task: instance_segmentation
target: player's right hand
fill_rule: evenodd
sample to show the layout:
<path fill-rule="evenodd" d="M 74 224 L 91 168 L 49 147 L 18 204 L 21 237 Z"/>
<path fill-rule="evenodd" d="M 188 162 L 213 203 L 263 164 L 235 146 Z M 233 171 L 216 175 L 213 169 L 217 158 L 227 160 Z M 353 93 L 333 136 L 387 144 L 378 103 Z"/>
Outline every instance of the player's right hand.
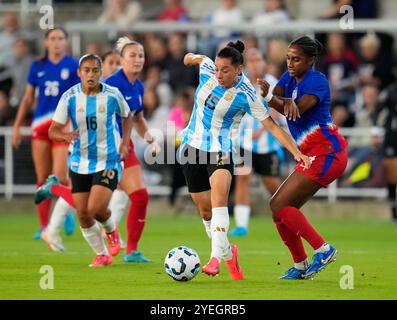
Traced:
<path fill-rule="evenodd" d="M 294 157 L 297 162 L 302 161 L 304 165 L 304 170 L 306 170 L 310 168 L 312 163 L 312 160 L 307 156 L 301 153 L 300 154 Z"/>
<path fill-rule="evenodd" d="M 64 133 L 63 138 L 65 142 L 71 143 L 78 139 L 79 135 L 79 131 L 78 130 L 74 130 L 74 131 Z"/>
<path fill-rule="evenodd" d="M 12 143 L 13 147 L 17 149 L 20 146 L 21 142 L 21 137 L 20 128 L 18 127 L 13 127 L 12 134 Z"/>
<path fill-rule="evenodd" d="M 285 117 L 289 120 L 295 121 L 298 118 L 300 118 L 300 115 L 298 107 L 292 99 L 283 99 L 284 103 L 284 113 Z"/>
<path fill-rule="evenodd" d="M 261 79 L 257 79 L 257 83 L 258 83 L 261 89 L 261 95 L 264 97 L 266 97 L 270 89 L 270 84 L 265 80 Z"/>

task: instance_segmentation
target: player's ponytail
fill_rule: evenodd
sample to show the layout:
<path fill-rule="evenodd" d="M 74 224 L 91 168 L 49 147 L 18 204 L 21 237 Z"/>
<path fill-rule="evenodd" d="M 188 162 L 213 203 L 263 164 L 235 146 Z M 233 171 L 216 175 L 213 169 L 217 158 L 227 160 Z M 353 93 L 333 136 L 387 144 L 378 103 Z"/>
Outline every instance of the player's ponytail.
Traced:
<path fill-rule="evenodd" d="M 323 45 L 316 39 L 313 39 L 307 36 L 302 36 L 292 41 L 289 46 L 296 46 L 300 47 L 305 54 L 310 57 L 318 57 L 321 53 L 323 49 Z"/>
<path fill-rule="evenodd" d="M 226 47 L 220 50 L 217 56 L 221 58 L 230 58 L 232 62 L 233 65 L 236 66 L 244 64 L 244 59 L 243 55 L 245 48 L 245 46 L 243 42 L 239 40 L 235 41 L 237 42 L 229 42 Z"/>
<path fill-rule="evenodd" d="M 136 41 L 132 40 L 127 36 L 123 36 L 125 37 L 121 37 L 117 40 L 115 50 L 121 55 L 119 56 L 123 56 L 124 51 L 128 46 L 133 45 L 142 46 L 143 48 L 142 44 Z"/>

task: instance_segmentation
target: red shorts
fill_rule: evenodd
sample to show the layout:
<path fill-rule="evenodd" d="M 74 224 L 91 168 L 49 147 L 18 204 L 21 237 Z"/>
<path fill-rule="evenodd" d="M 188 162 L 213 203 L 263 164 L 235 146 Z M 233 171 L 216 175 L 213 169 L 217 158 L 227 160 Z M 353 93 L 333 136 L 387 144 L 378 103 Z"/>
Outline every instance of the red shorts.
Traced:
<path fill-rule="evenodd" d="M 128 157 L 124 162 L 124 168 L 127 168 L 132 167 L 138 165 L 140 165 L 140 162 L 137 157 L 134 151 L 134 145 L 131 139 L 130 141 L 130 145 L 129 150 Z"/>
<path fill-rule="evenodd" d="M 304 166 L 302 160 L 295 166 L 295 170 L 298 171 L 310 179 L 318 183 L 324 187 L 326 187 L 335 180 L 339 178 L 344 172 L 346 168 L 348 160 L 346 150 L 342 150 L 335 153 L 332 153 L 315 156 L 310 168 L 308 170 L 304 170 Z"/>
<path fill-rule="evenodd" d="M 58 146 L 68 147 L 70 143 L 64 142 L 60 142 L 49 139 L 48 132 L 52 122 L 51 120 L 50 120 L 32 128 L 32 140 L 39 140 L 44 141 L 51 145 L 51 147 L 60 147 Z"/>

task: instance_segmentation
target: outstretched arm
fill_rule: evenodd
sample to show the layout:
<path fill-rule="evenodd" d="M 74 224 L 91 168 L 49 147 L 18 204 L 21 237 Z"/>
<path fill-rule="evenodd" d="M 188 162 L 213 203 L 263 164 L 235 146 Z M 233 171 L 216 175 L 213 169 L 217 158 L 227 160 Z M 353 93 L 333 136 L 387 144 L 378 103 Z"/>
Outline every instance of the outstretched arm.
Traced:
<path fill-rule="evenodd" d="M 277 125 L 270 116 L 261 122 L 264 127 L 294 156 L 295 161 L 303 161 L 305 165 L 305 169 L 310 168 L 311 162 L 308 156 L 301 153 L 294 142 L 288 134 L 281 128 Z"/>
<path fill-rule="evenodd" d="M 184 63 L 187 67 L 188 66 L 200 65 L 201 63 L 206 57 L 205 55 L 199 55 L 192 53 L 187 53 L 184 57 Z"/>

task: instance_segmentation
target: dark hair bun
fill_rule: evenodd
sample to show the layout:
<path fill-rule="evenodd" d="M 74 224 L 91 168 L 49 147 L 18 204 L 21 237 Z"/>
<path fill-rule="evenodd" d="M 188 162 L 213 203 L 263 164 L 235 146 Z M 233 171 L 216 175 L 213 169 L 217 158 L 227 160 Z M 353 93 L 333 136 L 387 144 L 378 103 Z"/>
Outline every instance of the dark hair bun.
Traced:
<path fill-rule="evenodd" d="M 323 46 L 321 42 L 316 39 L 314 39 L 317 51 L 317 52 L 316 56 L 320 55 L 323 50 Z"/>
<path fill-rule="evenodd" d="M 242 54 L 244 52 L 245 48 L 245 46 L 243 42 L 239 40 L 235 41 L 237 42 L 230 42 L 226 45 L 229 47 L 231 47 L 235 49 L 241 53 Z"/>

